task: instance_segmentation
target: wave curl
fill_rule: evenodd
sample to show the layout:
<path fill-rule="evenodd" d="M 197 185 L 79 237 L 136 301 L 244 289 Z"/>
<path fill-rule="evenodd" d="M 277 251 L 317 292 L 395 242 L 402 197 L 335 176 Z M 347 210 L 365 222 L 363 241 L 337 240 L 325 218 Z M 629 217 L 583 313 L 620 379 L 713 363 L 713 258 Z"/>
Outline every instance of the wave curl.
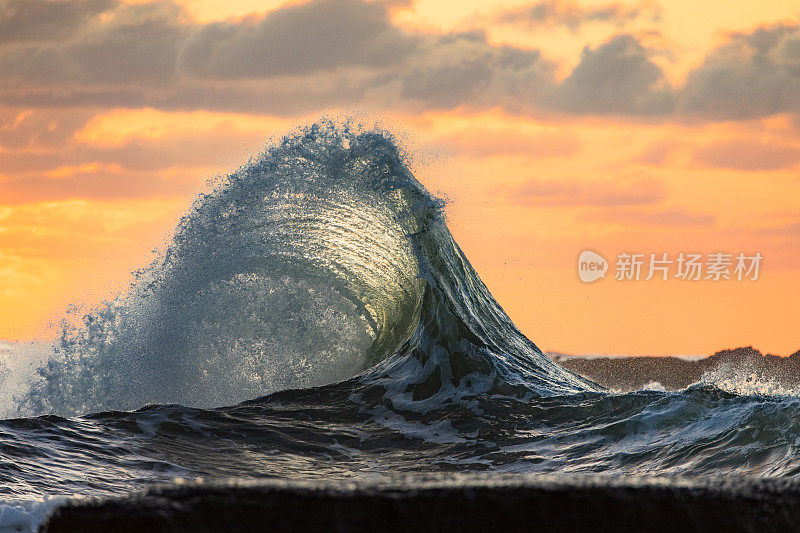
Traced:
<path fill-rule="evenodd" d="M 596 385 L 556 365 L 520 333 L 488 291 L 452 237 L 446 225 L 442 202 L 430 194 L 413 176 L 391 134 L 327 122 L 310 126 L 290 135 L 198 197 L 189 213 L 183 217 L 168 248 L 156 262 L 136 274 L 132 290 L 84 317 L 80 327 L 63 329 L 56 356 L 45 365 L 22 406 L 28 411 L 73 414 L 112 409 L 129 409 L 152 403 L 208 407 L 235 403 L 279 390 L 312 387 L 350 379 L 372 368 L 359 379 L 372 383 L 396 380 L 392 387 L 422 399 L 462 388 L 487 390 L 513 385 L 538 396 L 599 389 Z"/>

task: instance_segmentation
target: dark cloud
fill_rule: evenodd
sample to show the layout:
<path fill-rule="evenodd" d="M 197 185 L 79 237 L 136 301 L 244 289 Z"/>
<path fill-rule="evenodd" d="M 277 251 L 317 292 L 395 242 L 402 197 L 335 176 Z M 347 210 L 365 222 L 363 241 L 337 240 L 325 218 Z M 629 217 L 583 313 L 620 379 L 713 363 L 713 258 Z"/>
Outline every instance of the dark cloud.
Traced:
<path fill-rule="evenodd" d="M 140 5 L 120 6 L 104 22 L 87 26 L 81 34 L 61 42 L 9 44 L 0 48 L 0 68 L 3 72 L 3 85 L 19 82 L 24 84 L 51 85 L 75 84 L 85 87 L 136 83 L 145 86 L 160 86 L 174 78 L 180 40 L 184 30 L 181 21 L 183 10 L 170 2 L 154 2 Z"/>
<path fill-rule="evenodd" d="M 673 94 L 665 82 L 663 72 L 651 59 L 651 53 L 632 35 L 620 35 L 594 49 L 584 49 L 580 63 L 564 81 L 556 92 L 552 100 L 554 106 L 564 111 L 576 113 L 656 115 L 669 112 L 673 106 Z"/>
<path fill-rule="evenodd" d="M 0 67 L 7 74 L 0 83 L 0 97 L 7 105 L 60 106 L 150 106 L 166 109 L 208 109 L 293 114 L 349 104 L 409 105 L 428 108 L 449 108 L 461 105 L 531 108 L 532 102 L 547 93 L 553 84 L 553 68 L 537 51 L 490 45 L 482 33 L 465 33 L 446 35 L 408 34 L 390 24 L 386 4 L 356 0 L 313 0 L 307 3 L 283 7 L 264 16 L 204 25 L 191 24 L 181 9 L 167 2 L 117 7 L 100 23 L 90 25 L 82 34 L 58 43 L 18 43 L 0 48 Z"/>
<path fill-rule="evenodd" d="M 613 181 L 591 182 L 574 180 L 570 181 L 552 181 L 532 180 L 516 188 L 512 194 L 512 198 L 519 203 L 529 205 L 538 205 L 561 206 L 569 205 L 584 206 L 608 206 L 649 205 L 661 202 L 666 196 L 666 188 L 662 182 L 654 179 L 639 179 L 631 181 L 617 180 Z"/>
<path fill-rule="evenodd" d="M 183 63 L 187 71 L 196 76 L 222 79 L 265 78 L 283 75 L 301 75 L 317 71 L 349 66 L 385 67 L 397 64 L 415 48 L 419 39 L 406 35 L 391 24 L 385 4 L 367 3 L 360 0 L 316 0 L 309 3 L 288 6 L 268 14 L 260 19 L 249 19 L 244 21 L 212 23 L 201 28 L 192 35 L 186 46 Z"/>
<path fill-rule="evenodd" d="M 795 167 L 800 161 L 800 146 L 774 142 L 762 142 L 744 139 L 713 143 L 699 149 L 693 155 L 694 160 L 706 166 L 751 171 L 785 169 Z"/>
<path fill-rule="evenodd" d="M 192 22 L 178 5 L 165 1 L 136 5 L 121 5 L 68 38 L 55 42 L 16 42 L 0 47 L 0 101 L 11 106 L 60 107 L 154 107 L 167 110 L 186 109 L 207 109 L 287 115 L 310 112 L 361 101 L 365 91 L 382 86 L 422 40 L 430 40 L 430 36 L 408 36 L 390 24 L 386 5 L 355 0 L 314 0 L 309 3 L 285 7 L 259 18 L 253 17 L 240 21 L 199 25 Z M 65 2 L 79 5 L 80 0 Z"/>
<path fill-rule="evenodd" d="M 88 0 L 70 1 L 48 0 L 0 0 L 0 43 L 35 41 L 52 41 L 71 36 L 99 14 L 109 11 L 118 5 L 118 0 Z"/>
<path fill-rule="evenodd" d="M 592 7 L 583 7 L 576 2 L 567 0 L 544 0 L 524 7 L 505 12 L 497 18 L 502 23 L 518 25 L 533 29 L 545 26 L 565 26 L 574 31 L 584 24 L 591 22 L 602 22 L 621 26 L 640 17 L 650 14 L 652 18 L 658 18 L 658 10 L 651 7 L 626 6 L 621 4 L 614 4 Z"/>
<path fill-rule="evenodd" d="M 400 80 L 402 98 L 423 102 L 426 106 L 447 109 L 462 105 L 470 105 L 478 107 L 501 107 L 516 106 L 529 107 L 551 90 L 553 82 L 553 66 L 536 51 L 488 44 L 482 32 L 470 32 L 432 38 L 415 58 L 414 65 L 397 76 Z"/>
<path fill-rule="evenodd" d="M 500 108 L 512 114 L 558 113 L 645 116 L 675 116 L 675 111 L 715 119 L 758 117 L 781 112 L 800 113 L 800 27 L 786 24 L 732 37 L 730 43 L 712 52 L 700 67 L 691 72 L 684 89 L 669 87 L 652 51 L 631 35 L 619 35 L 596 47 L 585 49 L 577 67 L 559 85 L 555 66 L 537 50 L 491 44 L 482 32 L 440 34 L 406 31 L 392 24 L 388 11 L 394 4 L 361 0 L 319 0 L 287 5 L 264 15 L 207 24 L 195 23 L 178 4 L 168 0 L 126 5 L 114 0 L 0 0 L 0 102 L 9 106 L 46 107 L 153 107 L 166 110 L 202 109 L 274 114 L 284 116 L 318 112 L 327 108 L 382 106 L 398 109 Z M 618 21 L 641 15 L 642 8 L 623 8 L 616 4 L 585 9 L 566 0 L 548 0 L 502 16 L 572 24 L 587 20 Z"/>
<path fill-rule="evenodd" d="M 749 34 L 734 34 L 728 43 L 711 52 L 700 67 L 690 73 L 680 97 L 680 107 L 682 111 L 714 119 L 732 119 L 755 118 L 781 113 L 800 113 L 800 26 L 795 24 L 760 28 Z"/>
<path fill-rule="evenodd" d="M 142 87 L 59 87 L 11 88 L 0 92 L 0 100 L 9 106 L 57 109 L 62 107 L 85 108 L 135 108 L 150 107 L 168 111 L 190 111 L 199 109 L 217 111 L 294 116 L 344 105 L 356 105 L 364 102 L 363 95 L 372 85 L 373 76 L 364 80 L 347 74 L 327 75 L 322 73 L 316 76 L 243 83 L 231 82 L 205 82 L 188 79 L 178 80 L 174 85 L 157 89 Z"/>

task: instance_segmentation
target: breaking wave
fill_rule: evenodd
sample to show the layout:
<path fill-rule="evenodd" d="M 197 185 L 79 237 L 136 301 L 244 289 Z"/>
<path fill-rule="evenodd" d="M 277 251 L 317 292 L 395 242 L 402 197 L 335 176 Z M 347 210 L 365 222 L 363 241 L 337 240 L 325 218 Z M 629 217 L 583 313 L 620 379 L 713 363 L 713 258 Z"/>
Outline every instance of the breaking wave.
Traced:
<path fill-rule="evenodd" d="M 591 383 L 557 366 L 517 329 L 486 288 L 449 233 L 440 202 L 413 177 L 391 135 L 377 131 L 364 131 L 328 123 L 315 125 L 291 135 L 201 195 L 178 226 L 173 241 L 161 258 L 139 273 L 131 291 L 86 316 L 78 327 L 66 327 L 57 346 L 58 355 L 40 371 L 41 377 L 22 404 L 29 412 L 71 414 L 173 403 L 203 407 L 228 405 L 279 390 L 311 387 L 347 380 L 382 363 L 381 370 L 362 378 L 376 380 L 403 367 L 403 387 L 413 388 L 415 398 L 432 396 L 444 388 L 518 386 L 539 395 L 598 389 Z"/>

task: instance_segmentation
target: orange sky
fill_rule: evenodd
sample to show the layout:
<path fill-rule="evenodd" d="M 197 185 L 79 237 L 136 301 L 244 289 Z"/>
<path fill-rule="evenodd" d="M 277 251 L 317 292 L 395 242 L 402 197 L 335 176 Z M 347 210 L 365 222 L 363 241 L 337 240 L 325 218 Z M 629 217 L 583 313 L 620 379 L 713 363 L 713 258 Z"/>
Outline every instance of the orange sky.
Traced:
<path fill-rule="evenodd" d="M 23 339 L 52 335 L 47 329 L 71 303 L 90 305 L 122 288 L 131 270 L 146 263 L 208 178 L 236 169 L 269 140 L 324 114 L 376 121 L 396 132 L 414 155 L 413 171 L 432 192 L 447 198 L 450 229 L 485 282 L 522 331 L 543 348 L 574 353 L 649 354 L 703 354 L 744 344 L 782 355 L 800 349 L 796 308 L 800 293 L 800 95 L 800 11 L 794 1 L 737 2 L 459 1 L 428 0 L 365 4 L 359 0 L 317 0 L 308 4 L 238 0 L 183 0 L 168 4 L 109 5 L 96 14 L 78 0 L 61 1 L 72 30 L 15 30 L 22 3 L 47 0 L 11 0 L 4 14 L 0 0 L 0 69 L 11 73 L 0 80 L 0 338 Z M 761 253 L 765 258 L 758 281 L 615 281 L 613 262 L 619 252 Z M 274 58 L 252 71 L 225 54 L 269 45 L 280 24 L 313 24 L 316 5 L 367 21 L 347 31 L 364 33 L 365 45 L 338 44 L 328 63 L 315 64 L 320 44 L 304 40 L 295 44 L 299 60 L 285 64 Z M 153 70 L 152 61 L 139 62 L 119 44 L 129 34 L 154 46 L 142 56 L 175 46 L 177 70 Z M 613 263 L 607 279 L 586 285 L 577 278 L 576 258 L 583 249 L 597 250 Z"/>

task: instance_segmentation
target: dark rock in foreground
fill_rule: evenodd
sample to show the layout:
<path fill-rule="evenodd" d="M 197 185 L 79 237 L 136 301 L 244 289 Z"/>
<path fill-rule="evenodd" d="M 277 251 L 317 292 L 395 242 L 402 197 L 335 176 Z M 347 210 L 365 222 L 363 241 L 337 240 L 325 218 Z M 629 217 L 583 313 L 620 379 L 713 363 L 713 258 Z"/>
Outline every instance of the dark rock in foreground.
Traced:
<path fill-rule="evenodd" d="M 711 381 L 722 379 L 745 380 L 755 380 L 774 383 L 786 389 L 800 388 L 800 351 L 786 357 L 762 353 L 751 347 L 720 351 L 709 357 L 697 360 L 689 360 L 676 357 L 586 357 L 557 354 L 549 354 L 557 363 L 607 388 L 625 391 L 639 390 L 650 382 L 657 382 L 668 390 L 677 390 L 698 382 L 705 376 Z"/>
<path fill-rule="evenodd" d="M 741 479 L 695 480 L 654 478 L 613 478 L 598 476 L 513 476 L 499 475 L 458 475 L 425 479 L 411 478 L 385 482 L 361 481 L 274 481 L 176 485 L 156 487 L 116 499 L 74 503 L 58 510 L 42 528 L 48 533 L 67 532 L 112 531 L 116 533 L 177 531 L 196 532 L 219 531 L 445 531 L 609 531 L 800 531 L 800 482 L 788 479 L 755 480 Z"/>

